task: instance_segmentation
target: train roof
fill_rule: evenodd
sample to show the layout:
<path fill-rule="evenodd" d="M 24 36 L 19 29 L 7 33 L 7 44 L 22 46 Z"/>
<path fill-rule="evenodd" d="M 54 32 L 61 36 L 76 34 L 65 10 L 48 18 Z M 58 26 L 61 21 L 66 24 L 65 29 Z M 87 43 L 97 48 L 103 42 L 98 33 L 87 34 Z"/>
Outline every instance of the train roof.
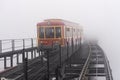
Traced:
<path fill-rule="evenodd" d="M 60 19 L 47 19 L 42 22 L 37 23 L 37 26 L 50 26 L 61 25 L 74 26 L 79 26 L 79 24 L 72 22 Z"/>

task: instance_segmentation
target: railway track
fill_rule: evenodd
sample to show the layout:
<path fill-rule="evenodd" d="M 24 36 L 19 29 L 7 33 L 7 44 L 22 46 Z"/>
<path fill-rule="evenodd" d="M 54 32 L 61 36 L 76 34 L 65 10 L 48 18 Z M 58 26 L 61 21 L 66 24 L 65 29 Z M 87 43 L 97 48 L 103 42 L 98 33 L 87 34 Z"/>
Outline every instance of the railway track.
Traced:
<path fill-rule="evenodd" d="M 90 46 L 90 55 L 88 63 L 86 68 L 84 68 L 84 72 L 82 73 L 80 78 L 78 79 L 81 80 L 113 80 L 110 67 L 106 56 L 105 55 L 103 51 L 98 45 L 99 44 L 92 44 L 88 45 Z"/>
<path fill-rule="evenodd" d="M 35 79 L 39 76 L 38 75 L 41 77 L 43 77 L 47 72 L 46 73 L 47 69 L 47 63 L 45 60 L 44 63 L 42 59 L 41 61 L 41 57 L 43 57 L 41 56 L 39 57 L 38 57 L 30 61 L 28 61 L 28 70 L 27 71 L 28 75 L 28 79 L 31 80 L 37 80 Z M 15 67 L 9 71 L 7 73 L 7 71 L 2 73 L 0 76 L 3 77 L 5 77 L 0 79 L 2 80 L 6 79 L 10 80 L 8 79 L 20 80 L 24 80 L 24 77 L 23 64 L 19 64 L 19 65 Z M 50 57 L 50 63 L 49 64 L 50 66 L 56 64 L 54 63 L 58 63 L 58 58 L 59 60 L 58 56 L 59 58 L 58 54 L 54 55 L 52 53 L 52 57 Z"/>
<path fill-rule="evenodd" d="M 62 71 L 62 75 L 63 75 L 60 80 L 113 80 L 111 71 L 108 60 L 102 49 L 96 44 L 90 43 L 85 43 L 82 47 L 73 54 L 66 60 L 65 60 L 66 58 L 65 54 L 63 55 L 62 56 L 62 57 L 65 61 L 63 61 L 63 64 L 61 69 Z M 47 69 L 47 61 L 44 61 L 43 63 L 42 56 L 36 58 L 31 61 L 28 61 L 28 71 L 27 69 L 28 76 L 28 80 L 44 80 L 47 74 L 48 74 Z M 3 77 L 5 77 L 6 80 L 14 79 L 15 80 L 24 80 L 23 64 L 20 64 L 20 65 L 9 72 L 7 72 L 4 74 L 2 74 L 2 78 Z M 51 52 L 54 54 L 49 55 L 50 57 L 49 62 L 50 70 L 49 68 L 50 79 L 53 79 L 51 78 L 56 77 L 55 72 L 56 67 L 60 64 L 60 60 L 59 59 L 60 55 L 59 54 L 59 50 L 58 50 Z M 3 78 L 3 79 L 0 80 L 4 80 L 4 78 Z"/>
<path fill-rule="evenodd" d="M 63 80 L 113 80 L 111 71 L 108 60 L 106 56 L 103 51 L 97 44 L 89 43 L 88 46 L 88 51 L 84 52 L 82 52 L 82 53 L 86 54 L 84 55 L 88 57 L 84 57 L 83 54 L 81 58 L 81 56 L 79 56 L 80 58 L 79 60 L 81 61 L 69 62 L 67 63 L 68 65 L 66 65 L 65 74 L 65 76 Z M 71 61 L 74 61 L 75 59 L 75 57 L 76 59 L 78 55 L 73 58 L 71 58 Z M 70 67 L 69 65 L 70 63 L 71 65 Z"/>

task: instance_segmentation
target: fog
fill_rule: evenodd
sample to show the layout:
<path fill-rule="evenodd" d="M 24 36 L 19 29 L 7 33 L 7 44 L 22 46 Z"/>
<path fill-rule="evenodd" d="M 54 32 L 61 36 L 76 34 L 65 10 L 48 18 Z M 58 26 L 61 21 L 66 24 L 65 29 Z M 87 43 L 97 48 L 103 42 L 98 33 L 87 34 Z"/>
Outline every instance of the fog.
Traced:
<path fill-rule="evenodd" d="M 110 62 L 110 63 L 113 73 L 114 80 L 120 80 L 119 76 L 120 72 L 120 64 L 119 60 L 120 60 L 119 56 L 120 50 L 119 51 L 120 45 L 120 20 L 120 9 L 119 11 L 120 5 L 120 1 L 118 0 L 0 0 L 0 39 L 10 39 L 36 37 L 36 23 L 41 21 L 45 19 L 52 18 L 58 18 L 73 21 L 71 22 L 76 22 L 83 26 L 84 32 L 84 36 L 91 37 L 93 37 L 99 40 L 99 43 L 101 47 L 102 47 L 108 58 Z"/>

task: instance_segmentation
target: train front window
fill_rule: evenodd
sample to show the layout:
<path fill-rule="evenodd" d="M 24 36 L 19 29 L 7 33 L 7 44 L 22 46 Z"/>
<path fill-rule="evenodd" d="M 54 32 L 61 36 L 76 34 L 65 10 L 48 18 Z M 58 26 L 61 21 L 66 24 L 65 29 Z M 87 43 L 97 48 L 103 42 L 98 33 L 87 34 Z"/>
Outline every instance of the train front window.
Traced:
<path fill-rule="evenodd" d="M 61 28 L 59 27 L 55 27 L 56 34 L 56 38 L 60 38 L 61 36 Z"/>
<path fill-rule="evenodd" d="M 54 27 L 46 27 L 45 31 L 46 37 L 47 38 L 54 38 Z"/>
<path fill-rule="evenodd" d="M 44 38 L 44 28 L 42 27 L 40 27 L 39 31 L 40 29 L 40 36 L 38 37 L 43 38 Z"/>

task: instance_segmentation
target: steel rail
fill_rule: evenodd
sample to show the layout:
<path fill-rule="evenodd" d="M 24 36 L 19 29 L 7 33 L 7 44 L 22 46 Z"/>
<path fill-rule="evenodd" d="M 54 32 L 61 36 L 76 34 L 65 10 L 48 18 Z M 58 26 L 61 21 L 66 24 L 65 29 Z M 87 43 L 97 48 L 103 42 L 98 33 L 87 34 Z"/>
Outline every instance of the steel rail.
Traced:
<path fill-rule="evenodd" d="M 109 80 L 113 80 L 111 69 L 109 63 L 108 59 L 106 55 L 105 53 L 104 55 L 104 53 L 100 47 L 99 47 L 103 53 L 102 56 L 103 54 L 103 58 L 105 61 L 105 63 L 104 63 L 107 69 L 107 74 L 106 79 Z M 96 48 L 97 50 L 97 47 Z M 99 49 L 98 48 L 98 50 L 99 50 Z"/>
<path fill-rule="evenodd" d="M 90 55 L 93 55 L 91 54 L 92 48 L 98 51 L 100 50 L 102 55 L 104 56 L 102 58 L 104 59 L 104 63 L 106 70 L 106 76 L 105 74 L 106 80 L 113 80 L 111 69 L 109 63 L 107 56 L 105 55 L 101 48 L 97 45 L 92 45 L 94 46 L 93 48 L 91 44 L 91 47 L 89 44 L 89 50 L 90 48 L 89 53 L 89 55 L 84 65 L 80 74 L 80 76 L 78 80 L 85 80 L 82 78 L 86 77 L 84 76 L 88 68 L 87 67 L 89 66 L 87 66 L 89 63 L 88 59 L 89 60 L 90 59 Z M 97 57 L 98 53 L 99 52 L 95 52 L 96 58 L 96 63 L 94 64 L 98 64 L 98 55 Z M 98 68 L 96 68 L 96 74 L 94 75 L 98 76 L 100 75 L 97 75 L 98 72 Z"/>
<path fill-rule="evenodd" d="M 87 64 L 88 65 L 91 54 L 91 48 L 90 43 L 88 44 L 89 50 L 88 57 L 83 67 L 78 80 L 81 80 L 83 76 L 83 75 L 85 72 L 87 68 Z"/>

